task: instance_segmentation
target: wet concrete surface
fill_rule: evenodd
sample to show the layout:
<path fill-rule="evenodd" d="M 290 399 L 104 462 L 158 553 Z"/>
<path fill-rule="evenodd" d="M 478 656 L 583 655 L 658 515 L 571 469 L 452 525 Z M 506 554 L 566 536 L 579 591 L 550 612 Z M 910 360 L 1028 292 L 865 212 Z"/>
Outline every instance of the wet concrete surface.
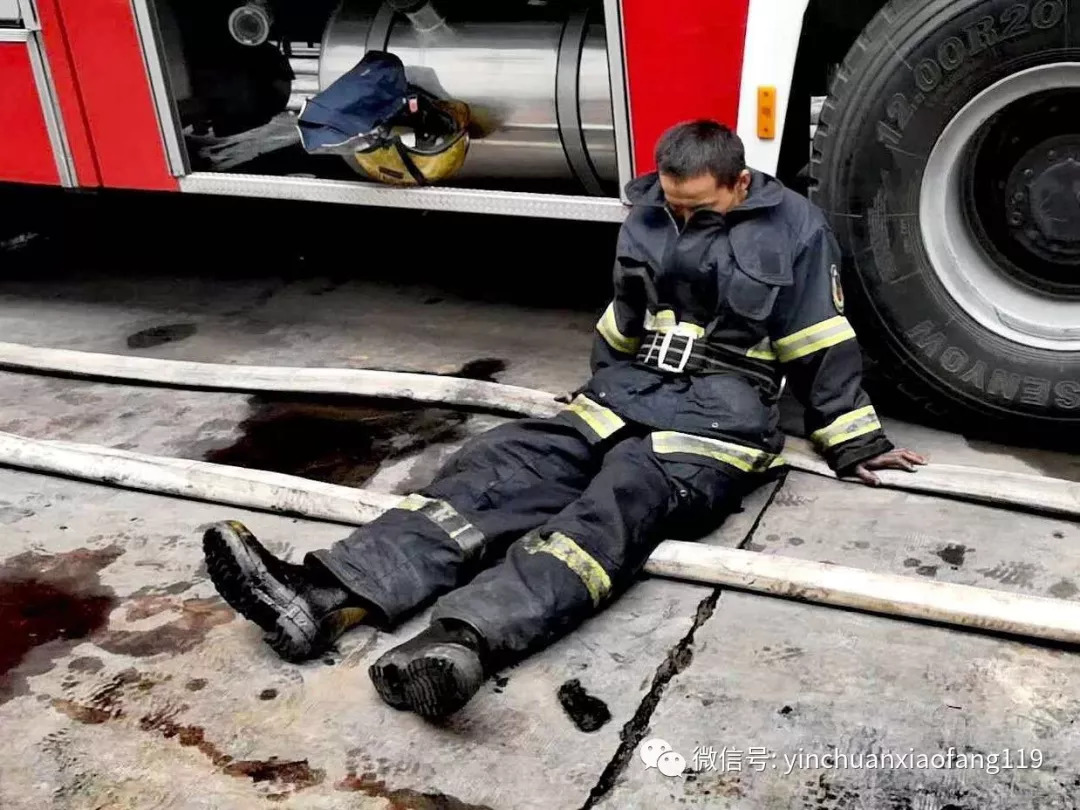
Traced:
<path fill-rule="evenodd" d="M 347 486 L 362 486 L 385 462 L 415 454 L 433 444 L 452 442 L 463 437 L 462 427 L 468 415 L 457 411 L 380 403 L 355 404 L 355 400 L 321 398 L 280 400 L 256 396 L 250 401 L 251 415 L 239 425 L 240 436 L 233 444 L 204 453 L 205 460 L 221 464 L 280 472 Z"/>
<path fill-rule="evenodd" d="M 324 659 L 297 666 L 283 663 L 216 596 L 202 563 L 198 529 L 223 517 L 243 519 L 274 552 L 294 560 L 343 536 L 343 528 L 0 469 L 0 633 L 9 641 L 0 655 L 0 728 L 22 744 L 0 754 L 0 808 L 360 808 L 406 810 L 504 810 L 666 807 L 928 810 L 1076 806 L 1075 654 L 1066 650 L 663 580 L 645 579 L 610 608 L 552 647 L 491 679 L 462 714 L 438 725 L 394 711 L 379 702 L 366 678 L 366 665 L 425 623 L 421 614 L 394 633 L 354 630 Z M 529 242 L 518 224 L 507 225 L 531 254 L 511 273 L 503 257 L 467 254 L 472 269 L 454 271 L 442 260 L 445 246 L 475 243 L 450 227 L 416 240 L 416 254 L 351 266 L 324 245 L 298 245 L 238 261 L 235 243 L 215 255 L 184 244 L 160 266 L 136 273 L 163 235 L 134 227 L 115 265 L 49 237 L 29 241 L 0 283 L 0 329 L 8 342 L 218 362 L 370 367 L 467 376 L 563 392 L 585 379 L 593 323 L 604 305 L 611 260 L 588 246 L 567 262 L 568 237 Z M 0 430 L 268 469 L 388 492 L 407 492 L 423 484 L 463 441 L 505 419 L 388 402 L 266 397 L 164 389 L 0 372 Z M 1080 535 L 1070 522 L 793 475 L 757 490 L 708 542 L 883 571 L 1070 599 L 1080 595 Z M 805 768 L 797 776 L 701 770 L 672 779 L 642 765 L 638 747 L 653 736 L 664 737 L 691 762 L 694 746 L 767 746 L 776 751 L 936 749 L 946 742 L 980 751 L 1039 747 L 1047 767 L 998 774 L 903 770 L 881 773 Z M 890 419 L 894 439 L 943 461 L 1080 479 L 1074 455 L 1007 447 Z M 339 211 L 334 227 L 356 227 Z"/>
<path fill-rule="evenodd" d="M 0 670 L 0 703 L 27 691 L 27 677 L 49 669 L 78 642 L 103 626 L 116 603 L 114 595 L 100 584 L 99 572 L 124 552 L 119 546 L 95 550 L 79 549 L 58 556 L 26 552 L 5 559 L 0 566 Z"/>

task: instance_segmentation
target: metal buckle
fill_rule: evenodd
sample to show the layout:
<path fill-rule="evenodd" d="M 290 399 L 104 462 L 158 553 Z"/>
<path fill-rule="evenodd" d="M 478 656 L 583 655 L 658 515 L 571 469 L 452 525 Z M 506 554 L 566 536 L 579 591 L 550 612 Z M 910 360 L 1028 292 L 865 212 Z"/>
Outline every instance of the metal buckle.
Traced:
<path fill-rule="evenodd" d="M 675 373 L 682 373 L 685 369 L 689 361 L 694 344 L 696 339 L 689 335 L 682 334 L 678 335 L 686 340 L 686 344 L 681 357 L 677 365 L 667 363 L 666 358 L 671 345 L 672 338 L 677 334 L 673 331 L 667 331 L 664 336 L 657 359 L 657 366 L 659 369 Z"/>

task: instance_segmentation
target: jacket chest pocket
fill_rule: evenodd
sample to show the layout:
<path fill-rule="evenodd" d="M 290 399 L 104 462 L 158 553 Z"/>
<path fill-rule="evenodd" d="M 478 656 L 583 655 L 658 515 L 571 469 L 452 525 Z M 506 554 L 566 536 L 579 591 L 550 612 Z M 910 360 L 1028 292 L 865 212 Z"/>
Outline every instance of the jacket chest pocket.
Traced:
<path fill-rule="evenodd" d="M 780 237 L 774 230 L 752 222 L 746 222 L 734 227 L 730 234 L 730 275 L 724 295 L 724 300 L 728 308 L 737 315 L 752 321 L 764 321 L 771 314 L 782 289 L 793 284 L 792 262 L 784 247 L 779 245 Z"/>

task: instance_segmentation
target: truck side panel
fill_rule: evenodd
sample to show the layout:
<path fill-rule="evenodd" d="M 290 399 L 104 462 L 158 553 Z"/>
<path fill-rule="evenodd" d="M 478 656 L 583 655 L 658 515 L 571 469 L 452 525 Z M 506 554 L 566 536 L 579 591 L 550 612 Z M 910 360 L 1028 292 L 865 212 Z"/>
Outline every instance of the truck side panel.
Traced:
<path fill-rule="evenodd" d="M 130 0 L 57 0 L 61 19 L 85 114 L 101 183 L 105 187 L 157 190 L 177 190 L 179 184 L 169 171 L 160 127 Z"/>
<path fill-rule="evenodd" d="M 680 121 L 701 117 L 719 120 L 734 128 L 738 123 L 743 59 L 750 0 L 624 0 L 622 11 L 635 174 L 647 172 L 654 168 L 653 149 L 656 141 L 667 127 Z"/>
<path fill-rule="evenodd" d="M 58 0 L 37 0 L 37 10 L 54 89 L 73 165 L 75 185 L 85 187 L 101 185 L 101 181 L 94 155 L 78 85 L 72 68 L 67 33 L 64 29 L 57 4 Z"/>
<path fill-rule="evenodd" d="M 60 184 L 60 178 L 44 116 L 27 43 L 0 41 L 0 75 L 3 87 L 0 97 L 0 180 L 36 184 Z"/>

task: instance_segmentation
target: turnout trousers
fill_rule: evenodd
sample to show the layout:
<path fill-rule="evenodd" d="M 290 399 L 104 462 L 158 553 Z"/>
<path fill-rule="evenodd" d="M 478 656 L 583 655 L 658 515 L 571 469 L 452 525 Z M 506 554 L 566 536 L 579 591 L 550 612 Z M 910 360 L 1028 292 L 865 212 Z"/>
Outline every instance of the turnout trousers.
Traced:
<path fill-rule="evenodd" d="M 719 525 L 757 478 L 720 461 L 713 441 L 710 456 L 686 451 L 695 438 L 636 429 L 615 418 L 618 428 L 602 438 L 566 411 L 549 419 L 528 419 L 507 423 L 472 439 L 447 462 L 430 485 L 328 549 L 310 553 L 306 562 L 326 568 L 342 585 L 374 609 L 377 623 L 390 627 L 437 599 L 432 619 L 464 621 L 479 633 L 495 661 L 520 656 L 551 643 L 606 605 L 633 581 L 660 540 L 673 537 L 697 538 Z"/>

